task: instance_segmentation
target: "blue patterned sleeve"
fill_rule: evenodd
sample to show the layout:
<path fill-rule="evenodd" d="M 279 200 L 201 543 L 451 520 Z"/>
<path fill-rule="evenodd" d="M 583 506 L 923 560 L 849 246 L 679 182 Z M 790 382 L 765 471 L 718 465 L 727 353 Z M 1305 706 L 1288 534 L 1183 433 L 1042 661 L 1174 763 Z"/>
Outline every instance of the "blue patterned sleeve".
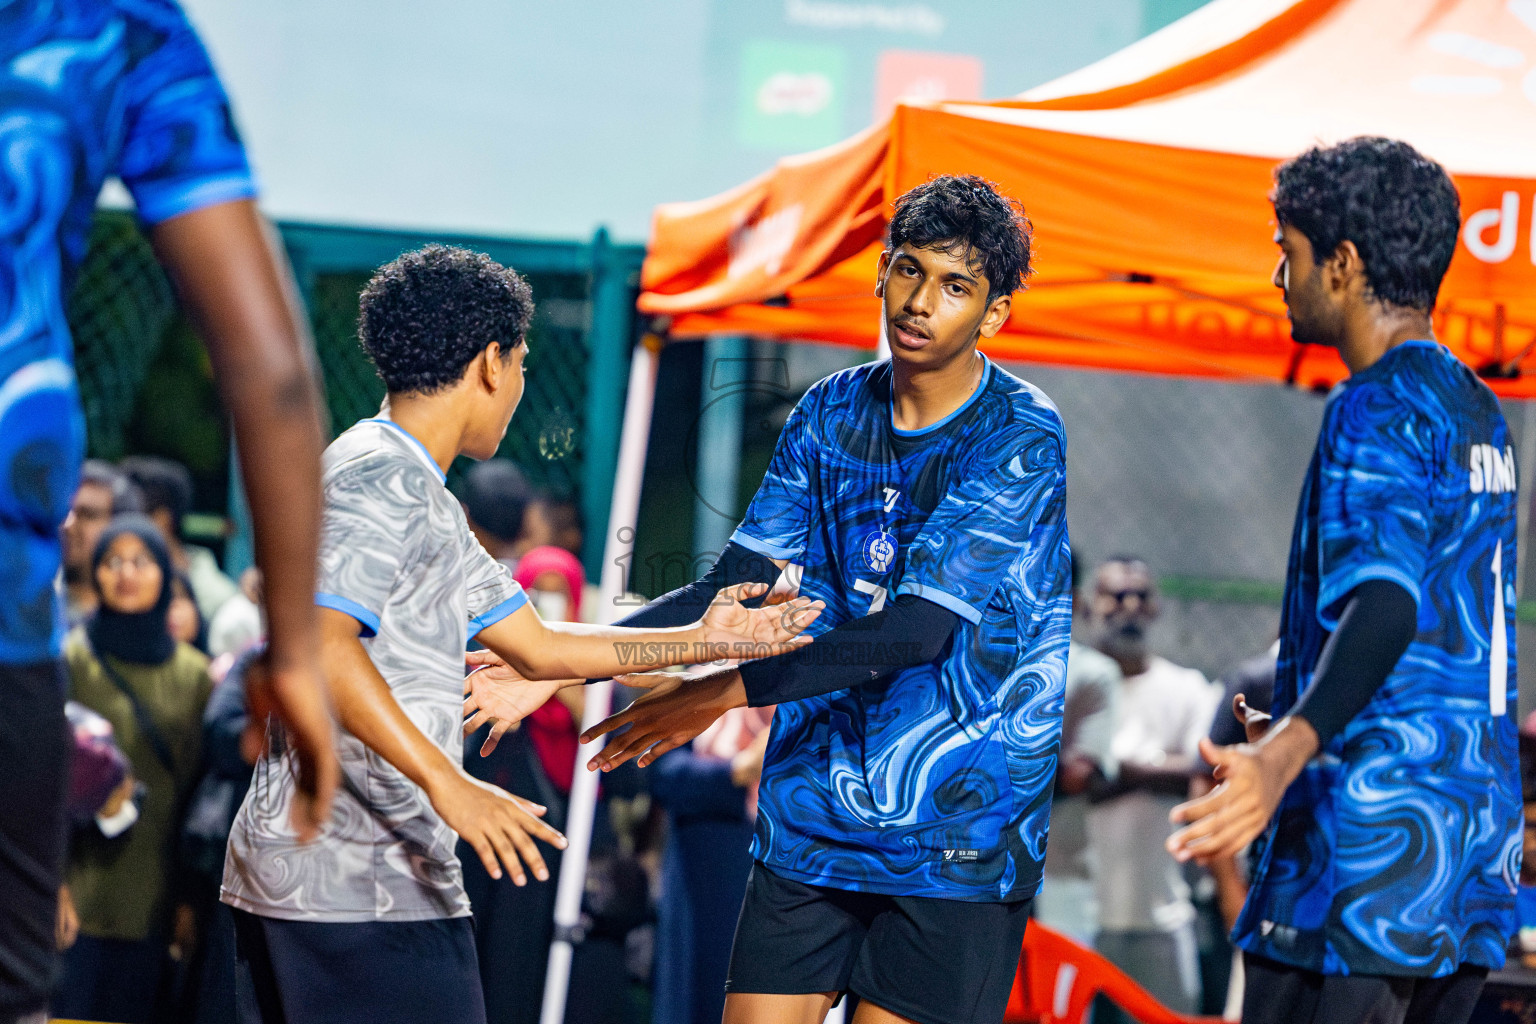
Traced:
<path fill-rule="evenodd" d="M 140 29 L 153 47 L 133 64 L 124 81 L 126 132 L 117 172 L 133 196 L 141 219 L 150 225 L 218 203 L 256 197 L 255 183 L 226 96 L 204 48 L 178 6 L 168 3 L 146 5 Z"/>
<path fill-rule="evenodd" d="M 1038 538 L 1045 539 L 1065 530 L 1065 469 L 1060 434 L 1040 430 L 1029 437 L 1023 449 L 995 469 L 968 478 L 944 496 L 909 549 L 905 568 L 895 594 L 911 594 L 945 607 L 973 624 L 979 622 L 991 595 Z"/>
<path fill-rule="evenodd" d="M 730 539 L 733 543 L 773 559 L 795 559 L 805 551 L 808 543 L 815 486 L 817 441 L 812 432 L 818 393 L 813 389 L 796 406 L 785 423 L 766 474 L 751 502 L 741 523 Z"/>
<path fill-rule="evenodd" d="M 1433 441 L 1429 424 L 1386 388 L 1374 383 L 1361 383 L 1342 392 L 1328 410 L 1321 435 L 1319 489 L 1319 575 L 1318 620 L 1327 630 L 1335 629 L 1350 592 L 1367 580 L 1383 580 L 1401 585 L 1419 603 L 1430 550 Z"/>

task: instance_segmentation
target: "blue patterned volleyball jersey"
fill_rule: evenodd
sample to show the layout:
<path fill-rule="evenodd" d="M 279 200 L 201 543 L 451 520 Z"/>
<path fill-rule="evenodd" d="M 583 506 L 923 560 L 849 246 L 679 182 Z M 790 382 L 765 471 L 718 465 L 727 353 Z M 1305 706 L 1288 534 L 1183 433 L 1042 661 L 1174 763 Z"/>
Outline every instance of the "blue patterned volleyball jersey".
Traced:
<path fill-rule="evenodd" d="M 1253 883 L 1233 939 L 1248 952 L 1325 974 L 1447 975 L 1463 964 L 1500 967 L 1513 934 L 1523 824 L 1517 750 L 1515 633 L 1516 503 L 1515 454 L 1496 398 L 1465 365 L 1435 343 L 1415 340 L 1389 350 L 1376 364 L 1346 380 L 1330 399 L 1301 497 L 1291 550 L 1273 708 L 1283 715 L 1308 687 L 1319 655 L 1354 587 L 1367 580 L 1387 580 L 1408 590 L 1418 602 L 1418 633 L 1376 694 L 1289 787 L 1270 828 L 1255 847 Z"/>
<path fill-rule="evenodd" d="M 853 688 L 777 706 L 760 789 L 753 855 L 780 875 L 831 888 L 986 902 L 1030 899 L 1039 889 L 1059 741 L 1070 624 L 1070 557 L 1065 507 L 1064 434 L 1057 410 L 1042 392 L 988 362 L 976 391 L 954 415 L 919 432 L 899 432 L 893 425 L 890 363 L 854 367 L 817 383 L 800 401 L 785 426 L 767 474 L 732 540 L 748 548 L 804 566 L 800 592 L 828 605 L 813 629 L 816 634 L 877 611 L 896 595 L 913 594 L 952 610 L 960 622 L 938 658 Z M 869 661 L 900 654 L 870 650 Z"/>
<path fill-rule="evenodd" d="M 118 175 L 134 196 L 140 217 L 150 225 L 218 202 L 254 196 L 254 185 L 226 98 L 205 52 L 179 8 L 167 0 L 13 0 L 0 4 L 0 566 L 0 664 L 48 659 L 61 649 L 62 622 L 53 585 L 60 559 L 57 531 L 72 498 L 85 441 L 65 306 L 87 246 L 95 200 L 106 177 Z"/>

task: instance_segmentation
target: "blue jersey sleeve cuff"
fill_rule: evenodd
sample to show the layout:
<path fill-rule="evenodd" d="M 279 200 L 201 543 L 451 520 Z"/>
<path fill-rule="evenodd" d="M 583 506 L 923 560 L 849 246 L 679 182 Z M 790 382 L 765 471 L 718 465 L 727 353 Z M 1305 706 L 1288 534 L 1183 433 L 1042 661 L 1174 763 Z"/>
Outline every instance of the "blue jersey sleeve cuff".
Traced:
<path fill-rule="evenodd" d="M 357 620 L 362 627 L 361 637 L 368 638 L 375 636 L 380 626 L 379 616 L 359 603 L 338 595 L 326 593 L 318 593 L 314 599 L 317 606 L 329 608 L 350 616 Z"/>
<path fill-rule="evenodd" d="M 759 539 L 748 534 L 738 528 L 730 537 L 730 542 L 767 557 L 777 559 L 792 559 L 803 553 L 804 547 L 790 547 Z"/>
<path fill-rule="evenodd" d="M 899 596 L 909 594 L 938 605 L 952 612 L 974 625 L 981 623 L 982 611 L 960 598 L 920 582 L 903 582 L 896 588 L 895 594 Z"/>
<path fill-rule="evenodd" d="M 526 593 L 520 586 L 514 595 L 487 611 L 471 619 L 468 626 L 468 637 L 473 638 L 483 630 L 516 612 L 529 602 Z"/>
<path fill-rule="evenodd" d="M 1372 580 L 1381 580 L 1399 585 L 1411 595 L 1416 605 L 1422 605 L 1420 581 L 1399 567 L 1387 564 L 1375 563 L 1352 568 L 1339 575 L 1327 577 L 1320 588 L 1317 606 L 1317 617 L 1320 624 L 1329 631 L 1336 630 L 1348 595 L 1362 583 Z"/>
<path fill-rule="evenodd" d="M 146 224 L 155 225 L 178 216 L 223 203 L 256 198 L 257 194 L 255 181 L 248 171 L 240 170 L 213 177 L 203 177 L 196 180 L 134 185 L 131 189 L 139 216 Z"/>

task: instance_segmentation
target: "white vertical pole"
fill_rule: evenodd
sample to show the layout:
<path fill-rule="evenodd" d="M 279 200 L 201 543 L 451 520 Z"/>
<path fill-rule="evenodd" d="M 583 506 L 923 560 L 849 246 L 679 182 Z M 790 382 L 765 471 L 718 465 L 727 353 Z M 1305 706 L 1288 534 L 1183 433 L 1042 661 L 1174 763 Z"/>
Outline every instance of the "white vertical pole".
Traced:
<path fill-rule="evenodd" d="M 649 335 L 633 351 L 600 583 L 600 606 L 605 623 L 618 618 L 619 600 L 627 586 L 626 571 L 633 548 L 662 341 Z M 586 770 L 586 762 L 603 747 L 603 739 L 579 747 L 566 824 L 567 847 L 562 856 L 554 916 L 554 934 L 547 967 L 540 1024 L 563 1024 L 572 961 L 597 801 L 598 774 Z M 609 714 L 612 683 L 608 679 L 588 686 L 581 726 L 584 732 Z"/>

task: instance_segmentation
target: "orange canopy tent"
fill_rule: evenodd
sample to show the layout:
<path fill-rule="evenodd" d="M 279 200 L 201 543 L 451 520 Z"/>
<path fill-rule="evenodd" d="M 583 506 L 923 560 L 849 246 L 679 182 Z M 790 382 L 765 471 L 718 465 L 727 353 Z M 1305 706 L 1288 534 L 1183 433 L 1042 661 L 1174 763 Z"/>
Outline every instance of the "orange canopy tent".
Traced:
<path fill-rule="evenodd" d="M 1536 397 L 1536 359 L 1524 373 L 1536 330 L 1536 0 L 1217 0 L 1190 16 L 1083 70 L 1006 101 L 899 106 L 892 118 L 834 147 L 782 161 L 766 174 L 712 200 L 664 205 L 656 211 L 639 304 L 641 312 L 669 318 L 672 337 L 736 333 L 874 347 L 880 322 L 871 286 L 892 197 L 938 173 L 977 173 L 1023 200 L 1036 229 L 1037 270 L 1004 331 L 984 348 L 995 357 L 1077 366 L 1329 386 L 1346 373 L 1335 352 L 1292 343 L 1279 292 L 1269 282 L 1277 253 L 1267 195 L 1276 163 L 1312 145 L 1366 133 L 1403 138 L 1448 167 L 1461 191 L 1464 230 L 1437 307 L 1437 334 L 1506 396 Z"/>

